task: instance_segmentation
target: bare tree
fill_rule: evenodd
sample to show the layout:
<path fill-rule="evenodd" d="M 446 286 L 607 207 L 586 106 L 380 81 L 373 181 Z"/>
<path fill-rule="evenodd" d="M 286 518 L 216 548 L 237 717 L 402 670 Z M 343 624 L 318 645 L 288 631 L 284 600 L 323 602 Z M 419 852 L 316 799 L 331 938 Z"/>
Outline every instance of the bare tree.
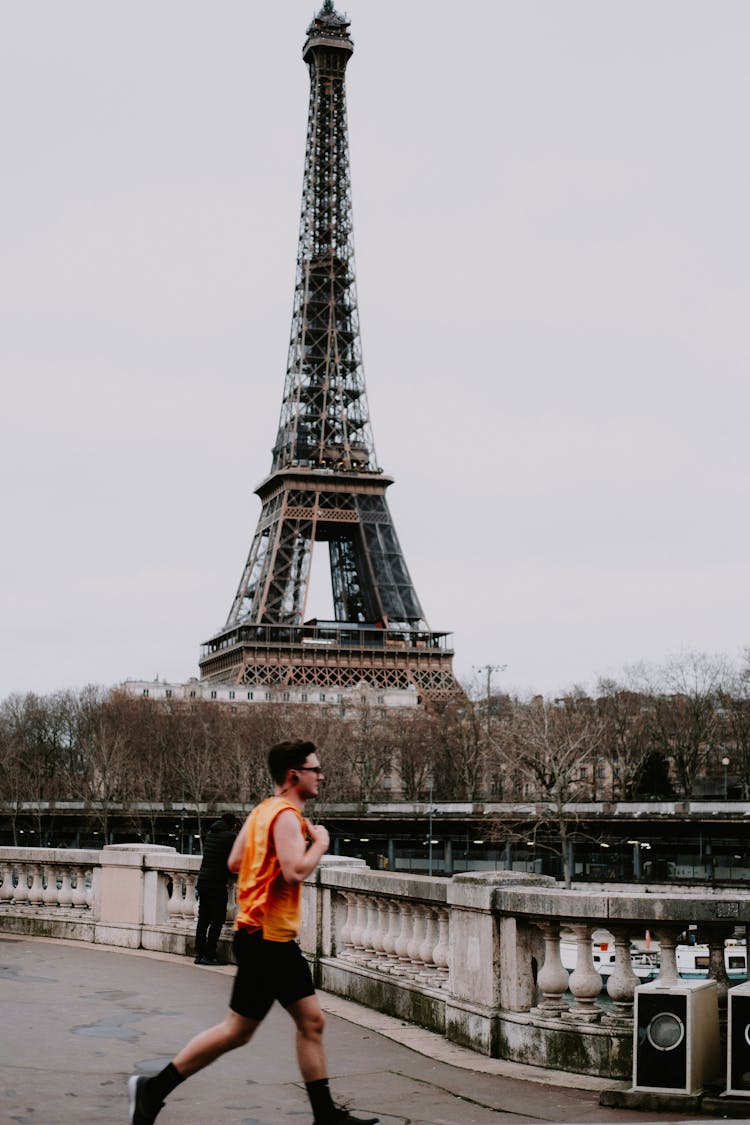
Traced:
<path fill-rule="evenodd" d="M 637 791 L 653 749 L 651 718 L 653 707 L 652 697 L 630 689 L 610 679 L 599 680 L 597 694 L 597 710 L 602 723 L 600 751 L 610 767 L 612 799 L 631 799 Z"/>
<path fill-rule="evenodd" d="M 197 820 L 199 836 L 203 838 L 201 805 L 215 799 L 219 791 L 218 781 L 221 771 L 221 745 L 218 737 L 217 708 L 206 702 L 202 702 L 192 709 L 175 713 L 174 717 L 178 735 L 175 751 L 180 797 L 183 803 L 192 805 Z M 176 790 L 174 800 L 179 798 Z"/>
<path fill-rule="evenodd" d="M 6 713 L 7 705 L 5 702 L 0 709 L 0 798 L 6 803 L 8 810 L 13 846 L 18 846 L 18 816 L 25 792 L 25 773 L 20 744 L 16 737 L 12 721 Z"/>
<path fill-rule="evenodd" d="M 107 698 L 106 694 L 94 688 L 87 688 L 79 695 L 77 710 L 76 753 L 78 778 L 83 795 L 90 805 L 96 822 L 100 825 L 106 844 L 110 839 L 110 829 L 113 806 L 119 804 L 128 809 L 133 793 L 133 781 L 136 771 L 129 739 L 130 715 L 129 702 L 122 697 Z"/>
<path fill-rule="evenodd" d="M 122 697 L 123 706 L 127 706 L 130 755 L 134 772 L 130 789 L 133 805 L 131 812 L 134 828 L 154 841 L 159 833 L 159 807 L 181 790 L 177 774 L 178 748 L 180 733 L 174 707 L 170 702 L 155 704 L 151 699 Z"/>
<path fill-rule="evenodd" d="M 731 765 L 732 774 L 738 780 L 742 800 L 750 800 L 750 649 L 745 653 L 745 667 L 733 674 L 718 695 L 721 730 L 720 752 L 722 758 L 728 757 Z"/>
<path fill-rule="evenodd" d="M 555 703 L 537 697 L 528 703 L 517 705 L 512 723 L 498 750 L 516 776 L 525 779 L 522 784 L 530 786 L 535 800 L 535 813 L 525 825 L 509 826 L 496 821 L 493 828 L 496 837 L 531 840 L 534 846 L 548 850 L 560 858 L 565 886 L 571 886 L 570 843 L 575 837 L 580 838 L 579 818 L 571 806 L 578 795 L 580 771 L 597 753 L 602 733 L 603 725 L 593 712 L 591 701 L 572 697 Z"/>
<path fill-rule="evenodd" d="M 694 795 L 696 780 L 704 772 L 714 746 L 721 737 L 721 722 L 718 708 L 720 697 L 729 679 L 729 672 L 725 658 L 694 652 L 686 652 L 670 659 L 657 673 L 657 691 L 653 693 L 652 730 L 655 742 L 662 755 L 672 760 L 677 788 L 683 797 L 690 798 Z"/>
<path fill-rule="evenodd" d="M 402 798 L 408 801 L 416 801 L 424 796 L 432 776 L 433 764 L 436 758 L 436 750 L 439 740 L 439 722 L 432 713 L 419 711 L 397 713 L 391 719 L 398 766 L 398 771 Z"/>
<path fill-rule="evenodd" d="M 439 775 L 438 791 L 443 795 L 452 794 L 454 799 L 471 801 L 480 797 L 483 790 L 489 741 L 490 714 L 483 715 L 481 707 L 472 699 L 447 707 L 443 711 L 440 732 L 442 747 L 442 765 Z"/>
<path fill-rule="evenodd" d="M 224 715 L 224 727 L 221 740 L 221 755 L 218 764 L 218 798 L 228 803 L 243 806 L 259 802 L 269 791 L 270 780 L 267 765 L 267 747 L 263 739 L 263 725 L 258 723 L 259 715 L 246 712 L 241 714 L 232 713 Z"/>
<path fill-rule="evenodd" d="M 45 697 L 30 693 L 23 695 L 12 695 L 3 703 L 3 713 L 20 772 L 17 781 L 24 800 L 34 802 L 37 838 L 40 845 L 47 842 L 50 821 L 43 811 L 45 803 L 67 794 L 67 768 L 73 752 L 70 717 L 72 696 L 68 693 L 58 693 Z"/>
<path fill-rule="evenodd" d="M 395 747 L 387 721 L 364 700 L 347 716 L 348 734 L 348 758 L 352 779 L 357 787 L 360 802 L 367 802 L 382 795 L 385 779 L 390 773 L 395 751 Z"/>

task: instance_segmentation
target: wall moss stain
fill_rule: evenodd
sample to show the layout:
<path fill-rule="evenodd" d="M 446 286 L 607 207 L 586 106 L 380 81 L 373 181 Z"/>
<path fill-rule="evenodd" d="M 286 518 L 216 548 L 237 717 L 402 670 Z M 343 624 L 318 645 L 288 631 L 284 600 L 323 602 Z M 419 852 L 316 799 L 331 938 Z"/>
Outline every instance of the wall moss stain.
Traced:
<path fill-rule="evenodd" d="M 580 1034 L 567 1032 L 563 1032 L 556 1035 L 545 1035 L 545 1064 L 552 1069 L 566 1070 L 570 1069 L 586 1073 L 592 1065 L 591 1051 L 586 1048 L 592 1046 Z"/>
<path fill-rule="evenodd" d="M 7 915 L 0 915 L 0 931 L 25 936 L 52 938 L 62 938 L 87 942 L 93 941 L 94 923 L 84 922 L 76 924 L 61 919 L 11 916 Z"/>
<path fill-rule="evenodd" d="M 413 993 L 411 996 L 411 1001 L 409 1006 L 412 1013 L 410 1020 L 422 1027 L 430 1029 L 435 1029 L 438 1024 L 444 1024 L 444 1017 L 441 1021 L 436 1019 L 435 1006 L 430 998 L 421 993 Z"/>
<path fill-rule="evenodd" d="M 326 971 L 323 975 L 322 988 L 334 994 L 397 1018 L 441 1034 L 445 1032 L 445 1002 L 439 997 L 432 997 L 416 990 L 406 990 L 393 984 L 370 977 L 361 977 L 350 973 L 332 975 Z"/>
<path fill-rule="evenodd" d="M 551 1029 L 527 1027 L 523 1036 L 509 1035 L 510 1025 L 504 1025 L 501 1020 L 498 1032 L 498 1045 L 499 1057 L 544 1068 L 616 1079 L 629 1078 L 632 1070 L 632 1052 L 628 1041 L 619 1037 L 587 1036 L 572 1028 Z"/>
<path fill-rule="evenodd" d="M 484 1028 L 486 1035 L 482 1036 L 481 1031 L 470 1017 L 464 1020 L 449 1017 L 446 1022 L 444 1035 L 451 1042 L 491 1057 L 506 1057 L 501 1052 L 500 1044 L 498 1036 L 498 1020 L 489 1020 Z"/>
<path fill-rule="evenodd" d="M 47 924 L 38 921 L 31 929 L 32 936 L 51 938 L 59 936 L 56 932 L 57 927 L 53 923 Z"/>
<path fill-rule="evenodd" d="M 633 1046 L 632 1035 L 613 1037 L 612 1041 L 611 1058 L 612 1064 L 611 1077 L 631 1077 L 633 1068 Z"/>

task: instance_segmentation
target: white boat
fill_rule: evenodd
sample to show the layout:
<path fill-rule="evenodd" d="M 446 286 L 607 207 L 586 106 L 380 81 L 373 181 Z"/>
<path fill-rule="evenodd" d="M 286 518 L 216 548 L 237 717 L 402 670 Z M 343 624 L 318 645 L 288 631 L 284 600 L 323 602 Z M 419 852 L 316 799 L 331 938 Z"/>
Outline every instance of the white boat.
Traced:
<path fill-rule="evenodd" d="M 710 952 L 708 944 L 688 943 L 676 946 L 676 963 L 679 976 L 685 979 L 698 979 L 709 976 Z M 659 971 L 660 951 L 659 942 L 648 937 L 631 942 L 631 962 L 633 970 L 642 982 L 656 979 Z M 605 982 L 615 967 L 615 949 L 613 935 L 603 930 L 596 930 L 592 936 L 592 951 L 594 966 Z M 747 979 L 748 971 L 746 942 L 736 939 L 726 939 L 724 955 L 726 971 L 729 978 L 735 981 Z M 560 945 L 561 962 L 568 971 L 575 969 L 577 958 L 577 945 L 573 939 L 562 937 Z"/>
<path fill-rule="evenodd" d="M 710 957 L 710 950 L 708 944 L 697 944 L 677 945 L 676 950 L 676 962 L 679 975 L 686 979 L 706 977 L 709 971 Z M 727 976 L 731 979 L 744 979 L 747 975 L 747 948 L 745 944 L 730 938 L 725 944 L 724 957 Z"/>

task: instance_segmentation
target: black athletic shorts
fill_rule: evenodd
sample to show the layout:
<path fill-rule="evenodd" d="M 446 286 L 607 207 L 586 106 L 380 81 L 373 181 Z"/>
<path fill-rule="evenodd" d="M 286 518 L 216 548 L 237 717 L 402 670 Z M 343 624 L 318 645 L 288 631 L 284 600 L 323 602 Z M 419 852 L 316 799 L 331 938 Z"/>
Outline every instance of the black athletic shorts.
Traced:
<path fill-rule="evenodd" d="M 234 934 L 233 947 L 237 968 L 230 1004 L 231 1010 L 246 1018 L 261 1020 L 265 1017 L 276 999 L 286 1008 L 303 998 L 313 995 L 315 991 L 310 969 L 296 941 L 265 941 L 260 931 L 253 932 L 240 928 Z"/>

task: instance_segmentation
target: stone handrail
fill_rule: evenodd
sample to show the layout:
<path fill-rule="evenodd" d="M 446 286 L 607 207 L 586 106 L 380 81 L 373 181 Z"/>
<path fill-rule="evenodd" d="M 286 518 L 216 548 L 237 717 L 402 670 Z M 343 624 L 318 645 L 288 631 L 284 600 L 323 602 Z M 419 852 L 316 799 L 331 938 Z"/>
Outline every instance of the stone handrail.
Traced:
<path fill-rule="evenodd" d="M 717 981 L 720 1002 L 726 998 L 725 942 L 737 925 L 750 922 L 750 901 L 731 892 L 676 893 L 664 887 L 655 895 L 637 887 L 595 892 L 568 891 L 548 877 L 505 872 L 460 875 L 447 879 L 360 870 L 343 870 L 330 863 L 306 887 L 306 908 L 300 940 L 305 953 L 315 962 L 320 987 L 440 1032 L 452 1041 L 496 1057 L 603 1077 L 624 1078 L 631 1074 L 634 994 L 639 981 L 632 964 L 631 942 L 650 932 L 661 952 L 644 955 L 664 983 L 678 980 L 675 956 L 677 937 L 691 924 L 697 924 L 699 938 L 710 946 L 710 976 Z M 594 961 L 593 936 L 609 938 L 606 989 Z M 575 947 L 575 963 L 571 972 L 562 965 L 561 944 L 564 938 Z"/>
<path fill-rule="evenodd" d="M 710 973 L 725 996 L 724 942 L 736 926 L 750 922 L 750 900 L 728 891 L 677 893 L 666 888 L 649 895 L 640 886 L 594 891 L 567 890 L 548 877 L 509 872 L 460 874 L 451 879 L 373 871 L 360 860 L 329 856 L 304 886 L 300 945 L 313 966 L 319 987 L 436 1031 L 455 1042 L 493 1056 L 605 1077 L 622 1078 L 630 1075 L 634 992 L 638 981 L 631 960 L 631 941 L 649 930 L 659 944 L 661 980 L 677 980 L 675 949 L 678 934 L 692 923 L 710 947 Z M 197 911 L 196 880 L 201 858 L 180 855 L 172 848 L 141 845 L 115 845 L 99 851 L 0 848 L 0 931 L 72 938 L 123 947 L 192 954 Z M 604 930 L 615 950 L 605 988 L 594 961 L 592 935 Z M 572 972 L 562 966 L 562 938 L 578 952 Z M 228 938 L 235 905 L 231 897 L 224 937 Z"/>

